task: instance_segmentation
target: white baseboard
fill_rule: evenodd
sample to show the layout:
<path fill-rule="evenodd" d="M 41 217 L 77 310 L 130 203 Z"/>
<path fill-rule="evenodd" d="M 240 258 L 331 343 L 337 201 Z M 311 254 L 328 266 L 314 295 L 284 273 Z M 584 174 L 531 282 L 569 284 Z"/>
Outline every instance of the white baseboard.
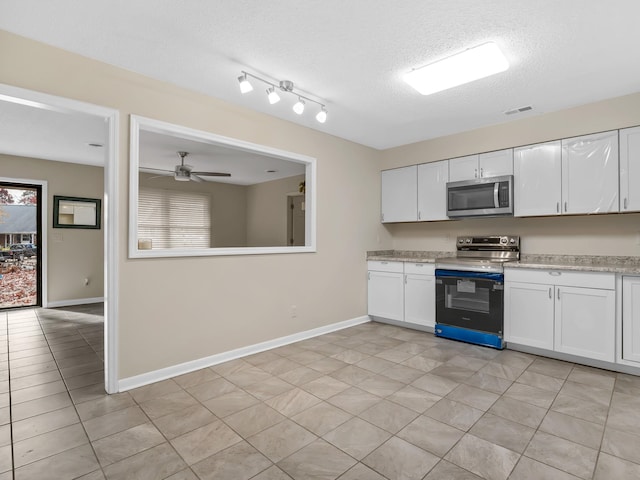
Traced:
<path fill-rule="evenodd" d="M 47 302 L 46 308 L 54 308 L 61 307 L 82 305 L 96 303 L 101 303 L 105 301 L 105 297 L 94 297 L 92 298 L 86 298 L 65 300 L 51 301 Z"/>
<path fill-rule="evenodd" d="M 232 360 L 314 337 L 371 321 L 368 316 L 360 317 L 324 326 L 252 345 L 172 366 L 119 380 L 118 385 L 118 391 L 122 392 L 184 374 Z"/>

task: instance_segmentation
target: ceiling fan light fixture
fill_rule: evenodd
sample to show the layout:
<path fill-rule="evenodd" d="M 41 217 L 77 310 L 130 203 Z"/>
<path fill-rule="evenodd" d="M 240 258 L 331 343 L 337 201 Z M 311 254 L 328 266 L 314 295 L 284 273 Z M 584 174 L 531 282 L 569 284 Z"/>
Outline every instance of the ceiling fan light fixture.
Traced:
<path fill-rule="evenodd" d="M 293 109 L 293 110 L 296 114 L 300 115 L 304 112 L 305 106 L 305 102 L 300 98 L 298 98 L 298 101 L 294 104 Z"/>
<path fill-rule="evenodd" d="M 245 72 L 244 71 L 242 75 L 238 77 L 238 80 L 240 88 L 241 93 L 244 94 L 252 91 L 253 87 L 249 81 Z"/>
<path fill-rule="evenodd" d="M 506 58 L 495 43 L 487 42 L 476 47 L 470 48 L 462 52 L 409 72 L 403 77 L 404 81 L 414 88 L 423 95 L 428 95 L 464 84 L 505 71 L 510 67 Z"/>
<path fill-rule="evenodd" d="M 324 106 L 322 106 L 320 111 L 316 116 L 316 120 L 320 123 L 325 123 L 327 119 L 327 112 Z"/>
<path fill-rule="evenodd" d="M 181 171 L 175 171 L 174 174 L 174 179 L 177 181 L 184 181 L 186 182 L 191 180 L 191 176 L 190 172 L 183 170 Z"/>
<path fill-rule="evenodd" d="M 273 105 L 274 104 L 280 101 L 280 97 L 275 90 L 276 89 L 272 86 L 266 90 L 267 95 L 269 103 Z"/>

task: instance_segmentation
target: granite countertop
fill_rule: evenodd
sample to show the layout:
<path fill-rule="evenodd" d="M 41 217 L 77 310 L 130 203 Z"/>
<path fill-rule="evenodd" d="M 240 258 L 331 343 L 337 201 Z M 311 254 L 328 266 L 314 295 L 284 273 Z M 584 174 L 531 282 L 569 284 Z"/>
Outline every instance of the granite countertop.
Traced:
<path fill-rule="evenodd" d="M 640 274 L 640 257 L 632 256 L 602 256 L 580 255 L 552 255 L 522 254 L 520 261 L 506 264 L 508 268 L 557 269 L 564 270 L 581 271 L 604 272 L 626 274 Z M 418 251 L 385 250 L 381 251 L 367 251 L 367 260 L 382 261 L 397 261 L 423 263 L 435 263 L 438 258 L 455 256 L 455 252 L 447 251 Z"/>

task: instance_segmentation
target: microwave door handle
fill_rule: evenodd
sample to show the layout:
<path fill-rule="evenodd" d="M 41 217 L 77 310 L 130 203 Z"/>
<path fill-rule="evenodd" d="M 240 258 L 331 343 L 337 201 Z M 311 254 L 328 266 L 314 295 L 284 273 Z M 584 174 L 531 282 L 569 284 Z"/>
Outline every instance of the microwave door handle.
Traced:
<path fill-rule="evenodd" d="M 494 185 L 494 204 L 495 208 L 498 208 L 500 206 L 499 203 L 499 188 L 500 184 L 499 182 L 495 182 Z"/>

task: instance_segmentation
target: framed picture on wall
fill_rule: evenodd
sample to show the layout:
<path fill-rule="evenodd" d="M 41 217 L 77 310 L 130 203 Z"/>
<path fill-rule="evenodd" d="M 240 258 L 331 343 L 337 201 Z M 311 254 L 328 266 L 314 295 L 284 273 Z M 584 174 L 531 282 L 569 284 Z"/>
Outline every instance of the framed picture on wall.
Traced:
<path fill-rule="evenodd" d="M 60 196 L 54 194 L 53 217 L 53 228 L 97 229 L 101 229 L 101 200 L 88 198 Z"/>

